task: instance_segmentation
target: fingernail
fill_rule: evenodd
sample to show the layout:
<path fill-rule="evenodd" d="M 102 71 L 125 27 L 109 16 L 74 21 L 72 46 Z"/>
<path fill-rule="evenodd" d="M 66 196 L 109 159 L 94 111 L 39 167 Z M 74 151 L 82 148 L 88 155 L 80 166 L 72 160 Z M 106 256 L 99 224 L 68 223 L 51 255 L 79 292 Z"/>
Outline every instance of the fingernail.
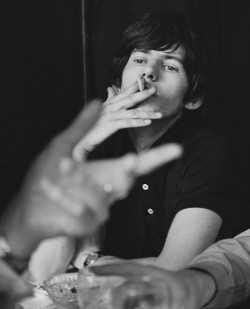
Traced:
<path fill-rule="evenodd" d="M 154 86 L 151 87 L 147 89 L 146 90 L 151 93 L 154 93 L 155 92 L 157 88 Z"/>
<path fill-rule="evenodd" d="M 143 121 L 145 122 L 143 123 L 147 124 L 151 124 L 152 121 L 149 119 L 147 119 Z"/>
<path fill-rule="evenodd" d="M 155 116 L 159 118 L 163 117 L 162 116 L 162 113 L 158 112 L 155 112 Z"/>

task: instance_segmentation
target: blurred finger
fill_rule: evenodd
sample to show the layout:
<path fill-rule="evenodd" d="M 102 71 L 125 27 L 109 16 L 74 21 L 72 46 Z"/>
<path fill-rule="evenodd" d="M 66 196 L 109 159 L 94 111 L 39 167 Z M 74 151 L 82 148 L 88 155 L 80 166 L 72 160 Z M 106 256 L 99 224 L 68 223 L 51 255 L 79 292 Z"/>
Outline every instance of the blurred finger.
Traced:
<path fill-rule="evenodd" d="M 87 107 L 82 110 L 79 115 L 76 119 L 63 133 L 58 136 L 58 140 L 59 140 L 61 145 L 59 145 L 65 147 L 65 152 L 70 153 L 70 155 L 73 148 L 82 138 L 93 126 L 96 122 L 99 117 L 101 110 L 101 101 L 99 100 L 94 100 L 89 103 Z"/>
<path fill-rule="evenodd" d="M 176 144 L 172 143 L 174 144 L 169 144 L 165 145 L 152 149 L 147 152 L 140 154 L 137 159 L 135 166 L 135 174 L 138 176 L 144 175 L 165 164 L 175 159 L 179 158 L 182 154 L 182 149 L 180 145 Z"/>

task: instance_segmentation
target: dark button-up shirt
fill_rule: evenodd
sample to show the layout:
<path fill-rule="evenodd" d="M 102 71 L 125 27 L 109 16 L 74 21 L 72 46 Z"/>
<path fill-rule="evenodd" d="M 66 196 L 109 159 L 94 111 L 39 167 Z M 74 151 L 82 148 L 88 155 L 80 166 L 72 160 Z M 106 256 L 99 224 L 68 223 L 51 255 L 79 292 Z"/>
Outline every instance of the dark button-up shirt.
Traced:
<path fill-rule="evenodd" d="M 227 161 L 227 149 L 224 139 L 204 129 L 199 129 L 184 116 L 158 140 L 152 147 L 169 142 L 177 142 L 183 145 L 184 152 L 181 158 L 143 177 L 139 178 L 127 198 L 121 201 L 116 202 L 111 209 L 111 216 L 105 227 L 105 240 L 102 248 L 105 254 L 117 256 L 123 258 L 136 258 L 159 255 L 165 242 L 168 231 L 177 212 L 186 208 L 198 207 L 213 210 L 224 219 L 227 212 L 224 198 L 225 192 Z M 118 157 L 130 152 L 136 152 L 126 130 L 121 130 L 107 140 L 94 151 L 91 158 L 105 158 Z"/>

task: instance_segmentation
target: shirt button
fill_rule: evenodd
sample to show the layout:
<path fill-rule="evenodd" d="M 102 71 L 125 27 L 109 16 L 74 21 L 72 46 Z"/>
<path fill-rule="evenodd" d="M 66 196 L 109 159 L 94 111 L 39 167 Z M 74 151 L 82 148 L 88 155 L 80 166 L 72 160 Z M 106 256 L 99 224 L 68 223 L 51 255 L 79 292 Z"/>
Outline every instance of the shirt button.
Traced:
<path fill-rule="evenodd" d="M 153 209 L 150 208 L 147 210 L 149 214 L 153 214 L 154 213 Z"/>
<path fill-rule="evenodd" d="M 146 184 L 143 184 L 142 186 L 143 190 L 148 190 L 149 188 L 150 187 Z"/>

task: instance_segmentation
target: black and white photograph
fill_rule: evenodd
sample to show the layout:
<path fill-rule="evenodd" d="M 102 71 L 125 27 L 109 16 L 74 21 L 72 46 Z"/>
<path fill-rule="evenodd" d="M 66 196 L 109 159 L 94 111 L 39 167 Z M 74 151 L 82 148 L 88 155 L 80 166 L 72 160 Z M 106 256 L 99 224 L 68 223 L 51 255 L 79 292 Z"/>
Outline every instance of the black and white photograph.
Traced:
<path fill-rule="evenodd" d="M 0 309 L 190 309 L 215 308 L 250 309 L 250 0 L 1 0 L 0 5 L 0 71 L 1 81 L 0 146 Z"/>

